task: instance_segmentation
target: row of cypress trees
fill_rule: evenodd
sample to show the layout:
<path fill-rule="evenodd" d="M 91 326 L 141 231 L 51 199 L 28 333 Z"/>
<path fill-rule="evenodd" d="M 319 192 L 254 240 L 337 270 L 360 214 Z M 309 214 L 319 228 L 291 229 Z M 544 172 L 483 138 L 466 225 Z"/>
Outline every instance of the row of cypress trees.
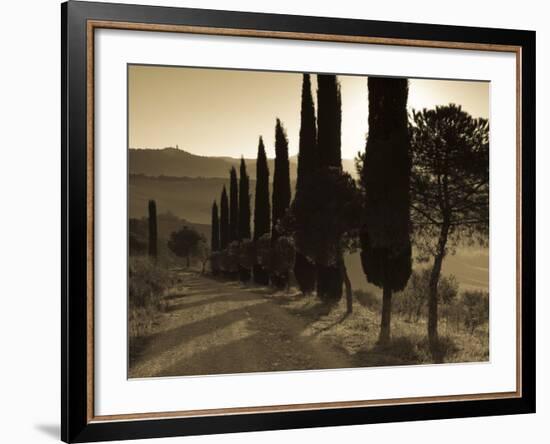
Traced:
<path fill-rule="evenodd" d="M 270 234 L 272 247 L 282 233 L 278 225 L 287 212 L 290 204 L 291 194 L 288 149 L 288 139 L 281 121 L 277 118 L 275 128 L 275 149 L 276 153 L 272 200 L 270 200 L 269 179 L 270 174 L 263 139 L 259 137 L 258 151 L 256 163 L 256 183 L 254 213 L 254 234 L 251 233 L 250 182 L 244 158 L 241 158 L 239 179 L 235 167 L 230 169 L 229 192 L 229 198 L 225 185 L 221 193 L 219 214 L 216 200 L 212 206 L 212 237 L 211 248 L 213 252 L 224 250 L 234 241 L 240 242 L 251 238 L 256 241 L 266 234 Z M 289 275 L 278 273 L 269 275 L 269 271 L 256 262 L 253 267 L 254 280 L 259 284 L 266 285 L 271 281 L 276 287 L 283 287 L 288 283 Z M 239 279 L 246 282 L 252 278 L 250 271 L 243 267 L 239 267 Z"/>
<path fill-rule="evenodd" d="M 317 118 L 315 112 L 310 75 L 304 73 L 302 84 L 298 163 L 298 173 L 294 200 L 291 205 L 291 195 L 287 136 L 280 120 L 275 121 L 275 169 L 273 177 L 273 193 L 270 201 L 269 172 L 263 139 L 259 139 L 256 167 L 257 173 L 254 212 L 254 242 L 270 232 L 272 247 L 281 234 L 280 222 L 287 214 L 294 215 L 294 236 L 296 251 L 294 274 L 301 291 L 306 294 L 316 289 L 318 297 L 327 302 L 337 302 L 342 296 L 345 269 L 343 265 L 342 230 L 326 230 L 331 236 L 310 237 L 309 232 L 319 228 L 318 220 L 329 221 L 337 216 L 333 211 L 340 197 L 336 189 L 326 185 L 342 174 L 341 141 L 341 126 L 342 118 L 340 85 L 335 75 L 317 74 Z M 380 341 L 385 342 L 390 338 L 391 293 L 404 289 L 411 273 L 410 208 L 409 187 L 411 166 L 407 115 L 408 81 L 404 79 L 368 77 L 369 108 L 369 130 L 360 181 L 363 192 L 357 216 L 362 267 L 368 281 L 383 289 Z M 225 186 L 221 192 L 219 215 L 216 201 L 212 208 L 212 251 L 224 250 L 232 242 L 251 238 L 249 180 L 244 159 L 241 160 L 239 181 L 234 167 L 230 172 L 229 199 Z M 289 276 L 283 274 L 271 275 L 258 263 L 252 268 L 255 282 L 265 285 L 270 282 L 279 288 L 287 284 Z M 315 208 L 315 214 L 300 218 L 299 214 L 311 213 L 310 197 L 318 188 L 326 191 Z M 250 280 L 250 271 L 240 269 L 241 280 Z"/>
<path fill-rule="evenodd" d="M 338 217 L 335 202 L 342 198 L 333 186 L 334 178 L 342 175 L 341 143 L 341 98 L 340 87 L 335 75 L 317 75 L 317 120 L 315 116 L 315 109 L 311 92 L 311 82 L 309 74 L 304 74 L 302 83 L 301 118 L 298 163 L 298 174 L 295 197 L 292 207 L 295 227 L 296 257 L 294 271 L 299 287 L 304 294 L 315 290 L 319 298 L 327 302 L 336 302 L 342 297 L 343 275 L 342 270 L 343 258 L 340 246 L 341 242 L 339 230 L 334 230 L 332 220 Z"/>
<path fill-rule="evenodd" d="M 419 211 L 411 202 L 411 184 L 416 184 L 415 205 L 420 198 L 426 213 L 439 209 L 444 222 L 432 222 L 441 231 L 430 282 L 428 335 L 432 352 L 437 353 L 437 286 L 453 216 L 453 226 L 470 222 L 473 216 L 481 225 L 469 229 L 471 233 L 485 230 L 483 222 L 488 215 L 488 195 L 482 193 L 478 199 L 478 209 L 474 212 L 470 198 L 485 181 L 488 190 L 488 164 L 484 156 L 488 156 L 488 123 L 482 119 L 474 120 L 453 105 L 435 112 L 441 114 L 449 133 L 442 136 L 455 140 L 455 131 L 463 131 L 464 120 L 470 125 L 468 131 L 475 135 L 454 157 L 447 157 L 441 163 L 439 151 L 414 138 L 408 131 L 424 132 L 426 123 L 409 129 L 407 111 L 408 79 L 368 77 L 369 112 L 368 117 L 368 135 L 365 150 L 357 164 L 360 177 L 359 188 L 351 176 L 342 170 L 341 147 L 341 125 L 342 119 L 340 86 L 335 75 L 317 75 L 317 119 L 315 113 L 310 75 L 304 73 L 302 84 L 297 183 L 293 203 L 291 197 L 287 135 L 280 120 L 275 121 L 275 165 L 272 196 L 270 200 L 270 176 L 263 139 L 259 138 L 256 166 L 257 176 L 255 193 L 253 237 L 251 232 L 250 183 L 244 159 L 241 159 L 239 178 L 234 167 L 230 169 L 229 196 L 224 185 L 221 193 L 219 209 L 216 200 L 212 206 L 212 252 L 227 250 L 232 242 L 240 242 L 243 251 L 252 245 L 250 239 L 270 254 L 290 239 L 296 280 L 303 294 L 316 290 L 319 298 L 326 302 L 339 301 L 345 285 L 349 313 L 351 309 L 351 285 L 343 260 L 345 252 L 360 249 L 362 267 L 368 281 L 382 289 L 380 343 L 390 340 L 392 294 L 406 287 L 412 271 L 411 210 Z M 271 272 L 255 260 L 242 262 L 239 257 L 238 263 L 248 265 L 237 270 L 240 280 L 249 281 L 252 273 L 256 283 L 284 287 L 289 281 L 288 271 Z M 471 174 L 481 181 L 478 186 L 463 182 L 464 187 L 474 187 L 460 193 L 461 186 L 448 190 L 449 170 L 464 168 L 475 159 Z M 149 201 L 149 255 L 155 259 L 157 255 L 156 205 L 154 201 Z M 415 174 L 411 180 L 411 154 L 415 154 Z M 452 119 L 462 124 L 454 129 Z M 428 234 L 427 242 L 433 241 L 433 234 Z M 419 175 L 418 161 L 423 169 Z"/>
<path fill-rule="evenodd" d="M 304 74 L 302 83 L 301 116 L 298 162 L 298 173 L 294 206 L 299 205 L 300 196 L 314 179 L 318 181 L 323 179 L 323 173 L 332 168 L 342 170 L 341 151 L 341 99 L 340 88 L 335 75 L 318 75 L 318 87 L 317 91 L 318 111 L 317 124 L 311 88 L 311 80 L 309 74 Z M 257 176 L 254 212 L 254 242 L 270 231 L 272 246 L 282 234 L 278 224 L 285 216 L 291 204 L 291 192 L 288 150 L 288 139 L 281 121 L 277 118 L 275 128 L 275 169 L 273 177 L 273 192 L 270 206 L 269 179 L 269 172 L 263 139 L 259 140 L 257 160 Z M 215 201 L 212 208 L 212 251 L 224 250 L 230 242 L 250 238 L 250 218 L 249 181 L 244 160 L 241 158 L 240 179 L 238 188 L 236 171 L 233 167 L 230 172 L 229 199 L 224 186 L 221 196 L 219 220 L 217 204 Z M 308 257 L 298 247 L 295 262 L 294 273 L 300 288 L 305 294 L 316 289 L 320 299 L 338 300 L 341 296 L 343 279 L 336 261 L 328 262 Z M 255 282 L 266 285 L 270 281 L 267 272 L 260 265 L 254 265 Z M 289 276 L 284 274 L 271 275 L 271 281 L 276 287 L 283 287 L 288 282 Z M 242 269 L 241 278 L 246 281 L 249 277 Z M 300 245 L 302 241 L 297 233 L 296 245 Z M 320 214 L 319 217 L 330 218 L 332 214 Z M 337 243 L 337 239 L 331 239 L 326 242 Z"/>

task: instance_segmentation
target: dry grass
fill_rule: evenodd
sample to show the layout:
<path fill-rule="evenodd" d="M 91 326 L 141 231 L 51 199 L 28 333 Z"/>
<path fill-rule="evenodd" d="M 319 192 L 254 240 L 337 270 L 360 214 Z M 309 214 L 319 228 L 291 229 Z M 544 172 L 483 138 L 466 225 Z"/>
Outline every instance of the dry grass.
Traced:
<path fill-rule="evenodd" d="M 302 334 L 323 340 L 335 347 L 346 351 L 354 360 L 358 367 L 421 364 L 435 363 L 430 353 L 426 333 L 426 321 L 423 317 L 417 322 L 410 322 L 407 318 L 395 313 L 392 314 L 392 340 L 386 346 L 377 345 L 379 330 L 380 315 L 379 300 L 371 294 L 359 294 L 359 300 L 355 297 L 353 314 L 346 315 L 345 300 L 330 308 L 323 304 L 313 295 L 304 296 L 297 292 L 289 294 L 276 293 L 274 299 L 294 314 L 305 320 L 309 324 Z M 440 351 L 445 363 L 481 362 L 489 360 L 489 340 L 487 323 L 480 327 L 471 335 L 463 326 L 457 330 L 454 325 L 446 325 L 444 318 L 439 324 L 440 342 Z"/>
<path fill-rule="evenodd" d="M 146 336 L 150 335 L 154 329 L 159 313 L 163 311 L 164 305 L 163 296 L 172 283 L 169 273 L 161 267 L 157 267 L 148 257 L 135 257 L 130 259 L 129 270 L 129 282 L 128 305 L 129 310 L 128 325 L 128 333 L 130 341 Z"/>

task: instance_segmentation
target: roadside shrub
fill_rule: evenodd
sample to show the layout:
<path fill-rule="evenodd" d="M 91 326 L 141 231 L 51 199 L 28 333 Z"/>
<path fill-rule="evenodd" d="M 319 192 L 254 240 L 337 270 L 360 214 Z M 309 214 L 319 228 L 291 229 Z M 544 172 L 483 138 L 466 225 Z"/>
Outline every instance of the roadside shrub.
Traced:
<path fill-rule="evenodd" d="M 162 293 L 170 286 L 169 277 L 167 271 L 160 267 L 154 265 L 152 261 L 147 257 L 131 257 L 129 264 L 129 289 L 128 297 L 130 308 L 137 307 L 148 307 L 152 305 L 159 305 Z"/>
<path fill-rule="evenodd" d="M 256 240 L 256 260 L 258 265 L 262 267 L 263 270 L 271 270 L 272 263 L 271 244 L 271 238 L 270 234 L 263 234 L 260 238 Z"/>
<path fill-rule="evenodd" d="M 239 263 L 240 247 L 238 241 L 232 241 L 228 246 L 226 252 L 226 257 L 225 270 L 229 275 L 230 277 L 235 278 L 237 277 L 239 269 Z"/>
<path fill-rule="evenodd" d="M 271 271 L 276 274 L 283 276 L 288 275 L 294 267 L 295 259 L 295 248 L 294 239 L 290 236 L 281 236 L 276 241 L 272 249 L 271 262 Z M 288 276 L 286 280 L 288 281 Z"/>
<path fill-rule="evenodd" d="M 405 289 L 399 295 L 394 302 L 394 309 L 399 313 L 407 316 L 409 321 L 417 322 L 425 314 L 429 291 L 430 272 L 429 268 L 418 271 L 413 271 Z M 442 306 L 453 304 L 458 295 L 459 285 L 454 275 L 445 276 L 441 275 L 438 284 L 438 298 Z"/>
<path fill-rule="evenodd" d="M 419 362 L 433 362 L 437 363 L 450 362 L 461 362 L 456 360 L 457 354 L 461 351 L 454 339 L 450 336 L 444 335 L 440 335 L 437 343 L 435 347 L 435 356 L 432 352 L 428 338 L 425 336 L 418 340 L 416 345 L 419 358 Z"/>
<path fill-rule="evenodd" d="M 255 260 L 256 253 L 255 250 L 255 245 L 253 241 L 249 239 L 243 239 L 240 244 L 239 251 L 239 256 L 238 260 L 239 264 L 243 269 L 248 270 L 252 270 Z"/>
<path fill-rule="evenodd" d="M 381 298 L 372 292 L 363 290 L 362 289 L 358 289 L 354 291 L 354 295 L 357 301 L 362 305 L 368 308 L 372 311 L 376 312 L 380 311 L 381 307 Z"/>
<path fill-rule="evenodd" d="M 211 270 L 212 274 L 216 276 L 217 275 L 219 274 L 222 268 L 222 256 L 221 252 L 217 251 L 215 251 L 210 254 L 210 262 Z"/>
<path fill-rule="evenodd" d="M 489 321 L 489 294 L 486 292 L 477 290 L 479 291 L 466 291 L 462 294 L 462 298 L 465 315 L 464 324 L 466 328 L 468 328 L 471 334 L 480 326 Z"/>

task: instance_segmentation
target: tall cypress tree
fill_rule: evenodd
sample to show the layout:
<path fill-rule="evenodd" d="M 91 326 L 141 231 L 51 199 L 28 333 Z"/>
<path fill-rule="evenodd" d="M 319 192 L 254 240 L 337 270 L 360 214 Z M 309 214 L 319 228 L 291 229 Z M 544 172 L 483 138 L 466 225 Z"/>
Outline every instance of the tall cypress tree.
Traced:
<path fill-rule="evenodd" d="M 239 222 L 238 226 L 239 236 L 239 240 L 251 239 L 250 218 L 250 203 L 249 180 L 244 159 L 241 156 L 239 184 L 239 216 L 238 218 Z M 250 272 L 247 268 L 240 267 L 239 274 L 242 282 L 250 280 Z"/>
<path fill-rule="evenodd" d="M 220 204 L 220 249 L 222 250 L 226 249 L 229 243 L 229 210 L 228 199 L 226 189 L 224 185 L 221 195 Z"/>
<path fill-rule="evenodd" d="M 259 138 L 258 151 L 256 165 L 256 181 L 254 211 L 254 241 L 256 241 L 265 234 L 270 233 L 271 227 L 269 181 L 269 170 L 263 141 L 262 137 Z M 267 285 L 269 282 L 269 276 L 266 269 L 256 263 L 253 270 L 255 282 L 261 285 Z"/>
<path fill-rule="evenodd" d="M 273 182 L 272 211 L 272 240 L 275 241 L 279 234 L 277 229 L 277 225 L 280 219 L 284 216 L 287 209 L 289 207 L 291 195 L 289 166 L 288 147 L 288 141 L 286 132 L 281 123 L 280 119 L 277 118 L 275 132 L 275 166 Z"/>
<path fill-rule="evenodd" d="M 383 296 L 381 322 L 379 341 L 385 344 L 390 338 L 392 292 L 404 289 L 411 274 L 410 199 L 409 193 L 411 168 L 407 110 L 408 86 L 408 79 L 368 77 L 369 105 L 369 130 L 362 174 L 362 180 L 365 190 L 365 220 L 361 232 L 361 254 L 362 266 L 368 281 L 383 289 Z"/>
<path fill-rule="evenodd" d="M 299 137 L 299 145 L 296 190 L 293 210 L 296 214 L 300 212 L 300 208 L 296 208 L 303 200 L 302 195 L 306 192 L 306 188 L 311 186 L 311 182 L 318 165 L 316 145 L 317 133 L 315 118 L 315 112 L 311 89 L 310 74 L 304 74 L 303 77 L 301 99 L 301 123 Z M 316 266 L 307 256 L 305 253 L 304 239 L 299 235 L 309 229 L 305 226 L 301 226 L 296 232 L 296 245 L 297 249 L 295 261 L 294 272 L 297 281 L 301 291 L 306 294 L 314 290 L 316 281 Z"/>
<path fill-rule="evenodd" d="M 275 132 L 275 166 L 273 184 L 272 209 L 272 234 L 271 241 L 273 246 L 280 235 L 277 225 L 284 215 L 290 204 L 291 195 L 289 166 L 288 149 L 288 140 L 284 129 L 279 119 L 277 118 Z M 287 285 L 288 279 L 288 274 L 283 274 L 280 273 L 272 275 L 271 279 L 274 285 L 281 288 Z"/>
<path fill-rule="evenodd" d="M 233 166 L 230 171 L 230 182 L 229 205 L 229 238 L 230 242 L 239 240 L 238 218 L 239 214 L 238 189 L 238 185 L 237 174 L 236 170 Z"/>
<path fill-rule="evenodd" d="M 149 200 L 148 205 L 148 234 L 149 232 L 148 241 L 148 253 L 151 258 L 156 261 L 158 256 L 158 236 L 156 202 L 153 200 Z"/>
<path fill-rule="evenodd" d="M 341 97 L 339 84 L 335 75 L 317 75 L 318 87 L 317 93 L 318 103 L 318 149 L 319 165 L 322 168 L 335 167 L 342 168 L 341 155 Z"/>
<path fill-rule="evenodd" d="M 220 247 L 220 230 L 219 225 L 218 208 L 215 199 L 212 206 L 211 237 L 211 252 L 219 251 Z"/>
<path fill-rule="evenodd" d="M 323 175 L 329 175 L 329 168 L 342 169 L 341 154 L 341 97 L 339 84 L 335 75 L 317 75 L 318 122 L 317 144 L 319 163 L 319 171 L 318 180 L 324 180 Z M 323 300 L 333 302 L 338 301 L 342 295 L 343 277 L 338 263 L 341 259 L 338 255 L 340 239 L 326 239 L 322 247 L 333 254 L 324 254 L 325 259 L 317 262 L 317 295 Z M 334 217 L 331 213 L 331 203 L 341 197 L 331 193 L 324 198 L 325 206 L 321 209 L 324 218 Z"/>

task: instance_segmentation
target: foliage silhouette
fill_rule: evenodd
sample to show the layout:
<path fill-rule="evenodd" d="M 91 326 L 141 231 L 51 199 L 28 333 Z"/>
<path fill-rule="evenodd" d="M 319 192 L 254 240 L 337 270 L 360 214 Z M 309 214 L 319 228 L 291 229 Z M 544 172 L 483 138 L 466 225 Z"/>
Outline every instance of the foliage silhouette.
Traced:
<path fill-rule="evenodd" d="M 184 226 L 179 230 L 171 233 L 170 238 L 168 241 L 168 247 L 175 255 L 186 259 L 186 265 L 189 269 L 191 257 L 202 255 L 203 247 L 201 244 L 206 244 L 205 238 L 194 229 Z"/>
<path fill-rule="evenodd" d="M 379 341 L 382 345 L 390 340 L 391 332 L 391 315 L 392 293 L 403 289 L 406 285 L 412 270 L 410 231 L 410 198 L 409 191 L 411 164 L 409 150 L 410 146 L 407 113 L 408 79 L 368 77 L 369 105 L 369 130 L 361 176 L 361 182 L 365 191 L 364 221 L 361 231 L 361 261 L 367 280 L 383 290 L 383 298 Z"/>
<path fill-rule="evenodd" d="M 348 313 L 352 311 L 352 289 L 343 258 L 345 253 L 356 251 L 358 244 L 357 240 L 360 223 L 358 216 L 361 212 L 362 204 L 362 197 L 352 177 L 338 168 L 332 167 L 325 170 L 318 170 L 305 185 L 302 193 L 297 195 L 292 209 L 294 218 L 293 225 L 295 237 L 301 239 L 303 252 L 318 264 L 329 264 L 338 271 L 339 280 L 328 280 L 324 284 L 327 291 L 318 295 L 320 299 L 328 303 L 333 303 L 338 300 L 333 295 L 343 291 L 341 286 L 345 283 Z M 338 198 L 327 198 L 327 196 L 338 196 Z"/>
<path fill-rule="evenodd" d="M 222 250 L 226 249 L 229 243 L 229 210 L 227 194 L 225 185 L 222 190 L 220 202 L 220 249 Z"/>
<path fill-rule="evenodd" d="M 317 136 L 318 168 L 320 173 L 317 177 L 318 185 L 326 181 L 331 167 L 341 171 L 341 100 L 340 87 L 335 75 L 317 75 L 317 85 L 318 122 Z M 342 293 L 343 277 L 339 264 L 341 259 L 328 254 L 339 242 L 339 238 L 326 238 L 320 245 L 327 250 L 327 255 L 319 255 L 316 263 L 317 271 L 317 294 L 320 299 L 334 303 L 341 299 Z M 333 201 L 341 198 L 329 189 L 324 197 L 326 201 L 323 208 L 329 208 Z M 334 216 L 326 210 L 318 216 L 324 220 Z M 321 260 L 324 256 L 325 260 Z"/>
<path fill-rule="evenodd" d="M 256 242 L 263 236 L 270 233 L 271 229 L 270 195 L 269 190 L 269 170 L 263 140 L 261 136 L 259 139 L 258 150 L 256 165 L 256 182 L 254 212 L 254 241 Z M 269 275 L 266 269 L 260 264 L 255 264 L 253 268 L 254 281 L 261 285 L 265 285 L 269 284 Z"/>
<path fill-rule="evenodd" d="M 158 256 L 158 235 L 157 218 L 156 203 L 154 200 L 150 200 L 148 204 L 148 234 L 149 232 L 148 241 L 148 253 L 151 258 L 156 261 Z"/>
<path fill-rule="evenodd" d="M 278 225 L 280 221 L 284 216 L 290 204 L 291 195 L 289 170 L 288 143 L 286 132 L 282 125 L 281 121 L 277 118 L 275 130 L 275 168 L 273 182 L 272 209 L 272 231 L 271 238 L 272 246 L 275 246 L 277 239 L 281 234 Z M 274 285 L 279 288 L 283 288 L 287 285 L 288 277 L 288 273 L 274 270 L 271 276 L 271 280 Z"/>
<path fill-rule="evenodd" d="M 220 248 L 220 239 L 219 222 L 218 209 L 216 201 L 214 201 L 212 207 L 212 211 L 211 234 L 211 251 L 218 251 Z"/>
<path fill-rule="evenodd" d="M 445 255 L 454 253 L 454 248 L 460 243 L 484 245 L 487 241 L 489 226 L 489 122 L 485 119 L 475 119 L 456 105 L 451 104 L 447 106 L 439 106 L 432 110 L 413 111 L 413 120 L 411 128 L 411 141 L 413 169 L 411 179 L 411 212 L 415 234 L 414 239 L 421 259 L 428 260 L 433 259 L 429 289 L 428 312 L 428 337 L 431 349 L 436 360 L 438 347 L 438 307 L 437 288 Z"/>
<path fill-rule="evenodd" d="M 210 260 L 212 274 L 217 275 L 219 271 L 219 263 L 217 259 L 217 254 L 216 257 L 212 257 L 220 250 L 220 233 L 219 220 L 218 209 L 216 201 L 214 201 L 212 207 L 211 237 L 211 252 L 212 252 Z"/>
<path fill-rule="evenodd" d="M 239 241 L 249 240 L 251 238 L 250 219 L 250 203 L 249 180 L 244 159 L 241 157 L 239 185 L 239 221 L 238 227 L 239 235 Z M 251 276 L 250 269 L 241 266 L 239 270 L 240 280 L 244 282 L 249 281 Z"/>
<path fill-rule="evenodd" d="M 318 167 L 317 149 L 316 144 L 317 134 L 314 105 L 311 90 L 311 82 L 309 74 L 304 74 L 303 77 L 301 99 L 301 117 L 299 139 L 298 166 L 297 169 L 298 173 L 296 185 L 295 199 L 293 205 L 295 211 L 296 207 L 296 201 L 300 202 L 302 200 L 299 196 L 303 194 L 306 187 Z M 295 235 L 296 256 L 294 270 L 295 278 L 302 293 L 307 294 L 311 292 L 315 289 L 316 281 L 316 267 L 313 258 L 307 256 L 304 241 L 298 231 Z"/>
<path fill-rule="evenodd" d="M 230 171 L 230 180 L 229 203 L 229 240 L 230 242 L 239 240 L 239 212 L 238 189 L 238 185 L 237 174 L 236 170 L 233 166 Z"/>

